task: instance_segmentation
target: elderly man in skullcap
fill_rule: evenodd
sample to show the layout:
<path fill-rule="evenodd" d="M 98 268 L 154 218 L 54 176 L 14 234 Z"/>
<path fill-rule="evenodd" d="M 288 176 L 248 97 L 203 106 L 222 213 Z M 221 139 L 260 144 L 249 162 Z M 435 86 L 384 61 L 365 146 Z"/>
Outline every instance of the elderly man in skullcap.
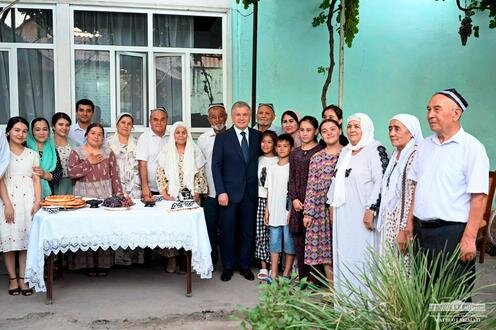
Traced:
<path fill-rule="evenodd" d="M 464 131 L 460 122 L 461 116 L 467 112 L 468 102 L 454 89 L 447 89 L 433 94 L 427 106 L 427 119 L 430 127 L 434 134 L 423 140 L 420 144 L 408 178 L 416 183 L 413 211 L 409 218 L 408 225 L 420 250 L 427 254 L 430 260 L 441 252 L 447 256 L 454 252 L 458 246 L 460 247 L 457 271 L 475 274 L 476 238 L 483 215 L 488 193 L 488 182 L 489 160 L 484 146 L 472 135 Z"/>

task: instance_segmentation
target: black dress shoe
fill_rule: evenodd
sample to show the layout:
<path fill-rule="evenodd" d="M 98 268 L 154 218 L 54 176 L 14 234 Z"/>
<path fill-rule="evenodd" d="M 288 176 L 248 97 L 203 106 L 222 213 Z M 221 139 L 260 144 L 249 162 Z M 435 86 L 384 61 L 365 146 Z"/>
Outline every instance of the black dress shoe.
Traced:
<path fill-rule="evenodd" d="M 253 281 L 255 277 L 253 273 L 250 269 L 240 269 L 240 275 L 241 275 L 246 279 L 250 281 Z"/>
<path fill-rule="evenodd" d="M 221 275 L 221 281 L 227 281 L 231 280 L 231 279 L 233 275 L 233 271 L 230 269 L 224 269 Z"/>

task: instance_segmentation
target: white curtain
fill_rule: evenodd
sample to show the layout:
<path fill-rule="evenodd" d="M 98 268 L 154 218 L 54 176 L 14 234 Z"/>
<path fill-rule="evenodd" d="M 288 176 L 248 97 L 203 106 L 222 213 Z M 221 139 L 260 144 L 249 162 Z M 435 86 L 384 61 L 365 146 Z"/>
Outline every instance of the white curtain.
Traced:
<path fill-rule="evenodd" d="M 19 114 L 29 121 L 37 117 L 42 117 L 50 119 L 55 111 L 54 78 L 53 50 L 39 49 L 18 49 L 17 53 Z M 69 86 L 67 91 L 69 93 Z"/>
<path fill-rule="evenodd" d="M 8 56 L 8 52 L 4 51 L 0 51 L 0 124 L 6 124 L 8 120 L 10 112 L 9 77 L 9 69 Z"/>
<path fill-rule="evenodd" d="M 172 123 L 183 120 L 182 115 L 182 65 L 180 56 L 167 56 L 156 56 L 155 62 L 156 72 L 156 96 L 157 106 L 163 106 L 167 109 L 169 116 L 169 123 Z"/>
<path fill-rule="evenodd" d="M 154 45 L 160 47 L 173 47 L 190 48 L 194 47 L 194 17 L 188 16 L 162 15 L 154 15 L 153 33 Z"/>

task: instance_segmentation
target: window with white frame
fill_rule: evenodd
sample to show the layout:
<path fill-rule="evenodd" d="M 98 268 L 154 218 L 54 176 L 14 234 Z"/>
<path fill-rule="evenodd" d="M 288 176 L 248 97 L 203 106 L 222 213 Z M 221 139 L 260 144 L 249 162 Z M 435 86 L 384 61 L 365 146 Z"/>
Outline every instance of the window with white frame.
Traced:
<path fill-rule="evenodd" d="M 133 113 L 136 125 L 147 125 L 148 110 L 157 106 L 163 106 L 168 110 L 170 123 L 181 120 L 198 129 L 209 127 L 207 119 L 207 110 L 210 103 L 225 102 L 226 93 L 225 34 L 226 17 L 224 13 L 212 13 L 168 11 L 125 9 L 109 9 L 81 7 L 73 6 L 72 11 L 72 37 L 74 81 L 74 101 L 83 98 L 88 98 L 94 101 L 96 108 L 94 120 L 99 120 L 106 126 L 114 126 L 116 117 L 123 112 Z"/>
<path fill-rule="evenodd" d="M 39 116 L 50 118 L 54 111 L 55 106 L 54 69 L 54 32 L 53 8 L 49 6 L 37 6 L 33 5 L 28 8 L 12 8 L 5 11 L 0 17 L 0 124 L 5 124 L 9 117 L 19 115 L 29 120 Z"/>

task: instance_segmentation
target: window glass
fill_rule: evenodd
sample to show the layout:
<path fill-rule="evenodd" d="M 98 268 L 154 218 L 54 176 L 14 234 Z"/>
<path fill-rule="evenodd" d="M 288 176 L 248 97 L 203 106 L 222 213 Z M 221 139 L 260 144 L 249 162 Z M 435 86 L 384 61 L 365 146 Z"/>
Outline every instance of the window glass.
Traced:
<path fill-rule="evenodd" d="M 104 45 L 135 46 L 147 46 L 147 19 L 146 14 L 134 13 L 107 12 L 85 11 L 74 11 L 74 43 L 79 44 Z"/>
<path fill-rule="evenodd" d="M 95 122 L 100 122 L 105 126 L 110 126 L 110 57 L 108 51 L 75 50 L 75 83 L 76 101 L 85 98 L 92 100 L 95 105 L 95 111 L 92 119 Z"/>
<path fill-rule="evenodd" d="M 54 85 L 54 73 L 53 50 L 41 49 L 18 49 L 17 53 L 18 79 L 19 114 L 29 121 L 37 117 L 51 118 L 55 108 Z"/>
<path fill-rule="evenodd" d="M 146 53 L 123 53 L 118 55 L 119 60 L 118 61 L 119 83 L 118 89 L 119 93 L 119 103 L 118 108 L 121 114 L 123 112 L 131 113 L 133 116 L 135 125 L 144 125 L 144 120 L 143 115 L 144 111 L 147 107 L 146 79 Z"/>
<path fill-rule="evenodd" d="M 0 124 L 6 124 L 9 118 L 10 110 L 10 100 L 9 77 L 9 60 L 8 55 L 9 55 L 7 51 L 0 51 Z"/>
<path fill-rule="evenodd" d="M 210 127 L 208 120 L 208 107 L 210 103 L 223 103 L 223 83 L 222 60 L 222 55 L 218 54 L 192 54 L 191 57 L 191 118 L 192 127 Z"/>
<path fill-rule="evenodd" d="M 5 12 L 0 18 L 0 42 L 36 43 L 53 43 L 53 25 L 52 10 L 47 9 L 12 8 Z"/>
<path fill-rule="evenodd" d="M 194 48 L 203 48 L 222 49 L 222 19 L 218 17 L 190 16 L 172 15 L 163 15 L 155 14 L 153 17 L 153 34 L 154 46 L 159 47 Z"/>
<path fill-rule="evenodd" d="M 165 107 L 168 113 L 168 118 L 169 124 L 183 120 L 182 107 L 182 71 L 182 56 L 157 54 L 155 58 L 156 86 L 156 105 Z"/>

